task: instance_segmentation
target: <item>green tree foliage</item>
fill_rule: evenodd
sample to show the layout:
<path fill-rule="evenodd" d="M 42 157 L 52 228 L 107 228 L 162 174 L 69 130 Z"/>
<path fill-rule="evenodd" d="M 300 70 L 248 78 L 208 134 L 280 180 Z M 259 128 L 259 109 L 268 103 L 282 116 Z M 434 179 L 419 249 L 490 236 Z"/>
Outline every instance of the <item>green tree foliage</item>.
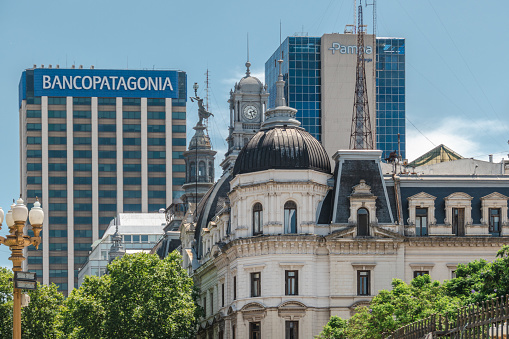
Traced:
<path fill-rule="evenodd" d="M 57 338 L 56 324 L 56 320 L 59 309 L 63 302 L 64 296 L 57 291 L 57 286 L 53 284 L 49 286 L 38 284 L 37 290 L 22 291 L 30 296 L 30 304 L 26 307 L 22 308 L 22 338 L 28 338 L 32 339 L 43 338 Z M 8 339 L 12 338 L 13 284 L 9 279 L 13 277 L 12 270 L 0 266 L 0 339 Z"/>
<path fill-rule="evenodd" d="M 346 330 L 348 323 L 347 321 L 337 316 L 332 316 L 320 334 L 316 339 L 346 339 Z"/>
<path fill-rule="evenodd" d="M 142 253 L 126 256 L 108 265 L 109 274 L 100 278 L 94 277 L 88 277 L 79 289 L 73 291 L 66 301 L 65 306 L 61 314 L 61 336 L 66 338 L 189 338 L 194 334 L 196 307 L 193 298 L 193 284 L 192 280 L 181 266 L 181 258 L 178 253 L 174 252 L 162 261 L 157 256 Z"/>
<path fill-rule="evenodd" d="M 465 265 L 458 265 L 456 272 L 456 278 L 449 280 L 444 284 L 448 294 L 452 296 L 456 296 L 462 299 L 464 304 L 474 303 L 490 299 L 494 297 L 509 294 L 509 246 L 505 245 L 497 253 L 497 259 L 491 263 L 484 260 L 476 260 Z"/>

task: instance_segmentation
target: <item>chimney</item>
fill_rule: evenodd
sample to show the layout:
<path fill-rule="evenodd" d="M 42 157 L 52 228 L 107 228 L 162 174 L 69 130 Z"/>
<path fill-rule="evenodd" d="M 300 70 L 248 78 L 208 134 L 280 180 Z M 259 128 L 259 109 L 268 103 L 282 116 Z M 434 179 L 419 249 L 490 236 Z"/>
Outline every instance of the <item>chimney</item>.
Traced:
<path fill-rule="evenodd" d="M 35 69 L 38 67 L 36 66 L 38 65 L 34 64 L 33 67 Z"/>
<path fill-rule="evenodd" d="M 80 64 L 79 69 L 83 69 L 83 65 L 81 65 Z"/>
<path fill-rule="evenodd" d="M 493 156 L 491 153 L 489 156 L 489 162 L 492 163 L 493 163 Z"/>
<path fill-rule="evenodd" d="M 59 68 L 59 64 L 57 64 L 56 66 L 57 70 Z"/>
<path fill-rule="evenodd" d="M 75 69 L 75 65 L 72 65 L 71 68 L 74 69 Z"/>
<path fill-rule="evenodd" d="M 41 68 L 44 68 L 44 66 L 45 65 L 41 64 Z"/>
<path fill-rule="evenodd" d="M 52 66 L 51 63 L 50 65 L 49 63 L 48 68 L 50 68 L 51 70 Z"/>
<path fill-rule="evenodd" d="M 94 69 L 94 65 L 92 65 L 91 64 L 90 69 Z"/>

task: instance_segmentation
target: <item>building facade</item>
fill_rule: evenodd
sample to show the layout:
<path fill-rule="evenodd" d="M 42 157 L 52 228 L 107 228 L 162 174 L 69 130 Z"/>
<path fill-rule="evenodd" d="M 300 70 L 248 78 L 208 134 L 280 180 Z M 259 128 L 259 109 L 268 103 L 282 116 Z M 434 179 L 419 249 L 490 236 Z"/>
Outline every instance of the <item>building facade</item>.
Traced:
<path fill-rule="evenodd" d="M 451 279 L 458 264 L 481 258 L 493 261 L 499 248 L 509 243 L 508 203 L 509 199 L 509 162 L 497 164 L 469 159 L 464 159 L 416 168 L 414 172 L 396 170 L 392 164 L 382 162 L 380 150 L 338 150 L 333 156 L 335 167 L 330 166 L 330 158 L 322 144 L 302 127 L 296 117 L 298 111 L 285 105 L 283 75 L 281 71 L 277 80 L 275 108 L 267 110 L 261 128 L 239 153 L 233 167 L 229 167 L 203 197 L 195 210 L 183 217 L 180 227 L 182 245 L 183 263 L 200 291 L 200 303 L 206 312 L 200 323 L 198 338 L 312 338 L 319 334 L 331 316 L 350 317 L 359 306 L 367 305 L 380 289 L 390 289 L 393 277 L 408 282 L 417 275 L 428 274 L 435 280 Z"/>
<path fill-rule="evenodd" d="M 161 212 L 153 213 L 120 213 L 111 221 L 102 238 L 94 242 L 91 247 L 91 251 L 85 263 L 79 268 L 78 279 L 78 284 L 80 287 L 87 275 L 101 276 L 107 273 L 107 265 L 115 258 L 127 254 L 142 252 L 149 253 L 156 244 L 160 241 L 164 234 L 164 228 L 166 225 L 165 214 Z M 114 243 L 118 236 L 118 246 Z"/>
<path fill-rule="evenodd" d="M 43 283 L 56 283 L 63 292 L 72 290 L 78 284 L 78 269 L 87 259 L 92 243 L 101 239 L 110 222 L 118 213 L 156 211 L 169 205 L 184 192 L 181 187 L 185 180 L 185 166 L 183 156 L 186 144 L 186 73 L 181 71 L 110 70 L 84 69 L 41 68 L 28 69 L 22 73 L 19 89 L 20 141 L 20 171 L 22 195 L 30 205 L 38 195 L 45 213 L 43 241 L 38 251 L 28 249 L 28 269 L 37 273 Z"/>
<path fill-rule="evenodd" d="M 283 59 L 282 71 L 287 82 L 285 90 L 289 106 L 297 109 L 297 119 L 301 122 L 303 127 L 322 143 L 329 154 L 334 154 L 335 150 L 349 148 L 349 140 L 354 98 L 357 36 L 353 34 L 326 34 L 321 37 L 294 36 L 286 38 L 265 64 L 265 78 L 270 94 L 268 107 L 275 107 L 275 91 L 278 72 L 276 60 Z M 376 52 L 373 46 L 373 35 L 365 35 L 366 74 L 368 89 L 368 100 L 371 118 L 372 128 L 376 135 L 376 147 L 383 151 L 382 158 L 387 158 L 390 152 L 398 149 L 398 132 L 400 136 L 401 157 L 405 156 L 405 40 L 401 38 L 376 38 Z"/>

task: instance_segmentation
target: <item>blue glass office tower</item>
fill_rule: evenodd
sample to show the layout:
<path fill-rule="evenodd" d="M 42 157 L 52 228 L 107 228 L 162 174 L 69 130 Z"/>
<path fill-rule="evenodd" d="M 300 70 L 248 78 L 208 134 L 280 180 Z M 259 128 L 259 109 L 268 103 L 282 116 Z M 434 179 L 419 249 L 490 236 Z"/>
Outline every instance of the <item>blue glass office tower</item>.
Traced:
<path fill-rule="evenodd" d="M 327 137 L 323 133 L 322 123 L 329 123 L 324 121 L 323 110 L 324 105 L 322 101 L 326 92 L 333 92 L 351 91 L 353 99 L 354 88 L 351 79 L 340 79 L 325 86 L 334 86 L 334 88 L 323 88 L 322 72 L 331 67 L 344 68 L 355 68 L 355 57 L 346 55 L 350 50 L 346 50 L 345 54 L 341 55 L 342 50 L 339 44 L 335 46 L 322 46 L 325 37 L 292 36 L 286 38 L 265 64 L 265 79 L 270 93 L 268 107 L 272 108 L 275 104 L 275 90 L 278 72 L 277 60 L 283 58 L 282 70 L 286 83 L 285 94 L 289 106 L 298 109 L 297 117 L 301 122 L 303 127 L 320 141 Z M 387 158 L 390 152 L 398 149 L 398 132 L 400 136 L 402 157 L 405 158 L 405 38 L 376 38 L 376 45 L 376 148 L 384 151 L 382 157 Z M 353 105 L 348 104 L 343 110 L 340 120 L 335 122 L 345 130 L 350 130 Z M 332 34 L 338 37 L 339 41 L 350 41 L 347 45 L 352 45 L 351 40 L 356 38 L 350 35 Z M 375 100 L 373 91 L 373 98 L 368 98 L 371 102 Z M 372 62 L 373 56 L 366 55 Z M 349 148 L 346 143 L 342 148 Z M 325 59 L 329 65 L 323 64 Z M 329 140 L 337 136 L 331 135 Z M 333 60 L 333 56 L 340 56 Z M 330 65 L 331 61 L 337 65 Z"/>
<path fill-rule="evenodd" d="M 276 95 L 276 83 L 279 71 L 277 61 L 282 58 L 282 71 L 284 75 L 285 85 L 285 95 L 288 106 L 298 109 L 297 118 L 302 124 L 301 126 L 304 128 L 320 141 L 321 139 L 321 120 L 320 105 L 321 101 L 320 97 L 321 93 L 320 74 L 321 70 L 320 53 L 321 37 L 288 37 L 265 64 L 265 80 L 268 86 L 268 90 L 270 94 L 268 104 L 270 108 L 274 107 Z"/>
<path fill-rule="evenodd" d="M 391 151 L 398 150 L 398 132 L 400 136 L 401 157 L 405 158 L 406 133 L 405 126 L 405 40 L 402 38 L 377 38 L 377 56 L 376 71 L 377 75 L 376 84 L 377 121 L 376 128 L 376 143 L 378 149 L 384 150 L 383 158 L 387 158 Z"/>

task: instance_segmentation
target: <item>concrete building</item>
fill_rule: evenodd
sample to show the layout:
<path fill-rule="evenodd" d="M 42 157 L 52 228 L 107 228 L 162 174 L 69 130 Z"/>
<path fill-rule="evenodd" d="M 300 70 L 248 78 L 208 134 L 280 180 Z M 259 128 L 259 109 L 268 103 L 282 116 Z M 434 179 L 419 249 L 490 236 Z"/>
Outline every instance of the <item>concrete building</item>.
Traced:
<path fill-rule="evenodd" d="M 298 111 L 285 105 L 283 73 L 279 73 L 277 82 L 275 108 L 267 110 L 261 128 L 238 154 L 234 166 L 229 167 L 204 196 L 194 211 L 189 211 L 180 219 L 183 265 L 192 276 L 200 292 L 200 302 L 206 313 L 200 324 L 199 338 L 311 338 L 317 336 L 332 315 L 348 318 L 362 305 L 366 305 L 380 289 L 390 289 L 393 277 L 408 282 L 417 275 L 429 274 L 433 280 L 451 279 L 458 264 L 481 258 L 493 260 L 499 248 L 509 243 L 508 201 L 509 197 L 509 165 L 463 159 L 429 166 L 421 171 L 417 167 L 412 174 L 393 170 L 398 167 L 381 161 L 382 150 L 340 150 L 333 152 L 334 168 L 330 166 L 330 157 L 320 142 L 302 128 L 296 117 Z"/>
<path fill-rule="evenodd" d="M 20 171 L 22 195 L 30 205 L 38 195 L 45 213 L 43 242 L 39 251 L 28 248 L 28 269 L 37 273 L 43 283 L 56 283 L 63 292 L 69 291 L 78 284 L 78 268 L 86 261 L 92 244 L 102 237 L 112 218 L 122 212 L 150 212 L 165 208 L 183 193 L 181 186 L 185 180 L 185 168 L 183 156 L 186 144 L 186 73 L 181 71 L 136 70 L 62 69 L 49 67 L 28 69 L 22 73 L 19 87 L 20 145 Z"/>
<path fill-rule="evenodd" d="M 303 127 L 322 143 L 329 154 L 333 155 L 337 149 L 349 149 L 351 123 L 354 97 L 357 41 L 357 35 L 333 33 L 319 37 L 297 36 L 287 37 L 265 64 L 265 78 L 270 94 L 268 107 L 274 107 L 276 95 L 275 91 L 278 73 L 277 60 L 282 58 L 283 62 L 282 68 L 286 83 L 285 92 L 289 106 L 298 110 L 297 117 Z M 388 157 L 390 152 L 398 149 L 398 133 L 400 134 L 401 154 L 405 158 L 405 40 L 401 38 L 376 38 L 376 46 L 373 46 L 373 35 L 365 35 L 366 74 L 370 117 L 377 148 L 383 151 L 382 158 Z"/>
<path fill-rule="evenodd" d="M 121 243 L 124 254 L 130 254 L 140 252 L 144 252 L 149 253 L 154 246 L 163 236 L 163 228 L 166 226 L 164 213 L 159 212 L 155 213 L 119 213 L 110 223 L 102 238 L 92 244 L 92 249 L 86 261 L 79 270 L 78 277 L 78 283 L 80 287 L 83 282 L 86 275 L 102 276 L 106 273 L 106 266 L 111 260 L 112 245 L 114 245 L 113 239 L 116 235 L 120 235 Z"/>

